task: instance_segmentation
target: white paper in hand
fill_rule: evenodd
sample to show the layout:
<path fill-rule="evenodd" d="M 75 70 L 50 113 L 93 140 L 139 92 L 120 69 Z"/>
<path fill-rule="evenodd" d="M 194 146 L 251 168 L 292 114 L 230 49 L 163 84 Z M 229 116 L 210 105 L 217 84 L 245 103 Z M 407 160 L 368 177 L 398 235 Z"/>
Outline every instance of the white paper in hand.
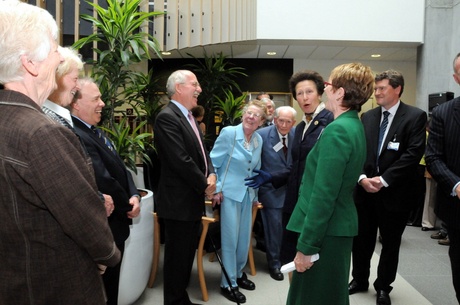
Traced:
<path fill-rule="evenodd" d="M 289 263 L 282 266 L 280 270 L 283 273 L 288 273 L 294 271 L 296 269 L 295 266 L 294 262 L 293 261 Z M 318 253 L 311 256 L 311 262 L 314 262 L 318 260 L 319 259 L 319 255 Z"/>

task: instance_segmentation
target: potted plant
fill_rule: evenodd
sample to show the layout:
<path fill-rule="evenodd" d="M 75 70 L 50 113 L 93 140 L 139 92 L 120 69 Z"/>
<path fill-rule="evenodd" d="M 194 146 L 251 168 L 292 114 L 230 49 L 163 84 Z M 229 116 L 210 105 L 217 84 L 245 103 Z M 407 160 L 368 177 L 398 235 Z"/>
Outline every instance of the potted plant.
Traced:
<path fill-rule="evenodd" d="M 247 96 L 247 93 L 243 93 L 240 97 L 235 98 L 232 92 L 229 90 L 225 92 L 225 99 L 221 99 L 217 96 L 215 96 L 216 100 L 214 108 L 214 112 L 222 112 L 222 125 L 223 127 L 231 125 L 236 125 L 240 123 L 242 115 L 242 110 L 245 104 L 245 100 Z"/>
<path fill-rule="evenodd" d="M 205 51 L 202 61 L 190 54 L 187 54 L 196 59 L 196 64 L 186 65 L 191 68 L 197 76 L 202 88 L 202 91 L 199 97 L 199 102 L 205 109 L 205 116 L 204 120 L 207 128 L 208 128 L 206 134 L 209 134 L 209 129 L 213 124 L 215 105 L 218 99 L 223 100 L 227 98 L 227 93 L 231 91 L 236 92 L 242 92 L 236 80 L 239 77 L 246 77 L 248 76 L 243 72 L 245 68 L 232 66 L 231 62 L 228 61 L 226 56 L 220 53 L 210 56 L 209 57 Z"/>

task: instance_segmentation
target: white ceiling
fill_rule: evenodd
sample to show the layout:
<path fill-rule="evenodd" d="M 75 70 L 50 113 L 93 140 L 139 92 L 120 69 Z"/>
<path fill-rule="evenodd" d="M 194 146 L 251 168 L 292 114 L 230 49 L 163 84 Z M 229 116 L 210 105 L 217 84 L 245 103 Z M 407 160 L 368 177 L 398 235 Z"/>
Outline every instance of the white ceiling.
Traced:
<path fill-rule="evenodd" d="M 290 41 L 276 40 L 262 41 L 248 41 L 200 46 L 178 50 L 171 50 L 171 55 L 162 57 L 167 58 L 188 58 L 187 52 L 197 58 L 202 58 L 205 51 L 209 55 L 216 54 L 221 52 L 229 58 L 248 58 L 271 59 L 298 59 L 321 60 L 351 60 L 356 61 L 360 60 L 395 61 L 415 62 L 417 55 L 417 45 L 409 43 L 366 42 L 314 41 Z M 371 54 L 381 54 L 380 58 L 372 58 Z M 266 54 L 270 51 L 274 51 L 277 55 L 271 56 Z"/>

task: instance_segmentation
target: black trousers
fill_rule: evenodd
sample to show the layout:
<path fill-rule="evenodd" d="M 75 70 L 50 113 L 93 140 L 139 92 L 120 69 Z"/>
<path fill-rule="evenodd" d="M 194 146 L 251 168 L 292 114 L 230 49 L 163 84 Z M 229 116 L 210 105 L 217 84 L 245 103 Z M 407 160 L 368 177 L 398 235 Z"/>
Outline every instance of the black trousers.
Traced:
<path fill-rule="evenodd" d="M 118 303 L 119 283 L 121 264 L 123 257 L 125 245 L 124 241 L 120 244 L 116 244 L 121 253 L 121 260 L 116 266 L 112 267 L 107 267 L 102 277 L 105 289 L 107 300 L 106 305 L 117 305 Z"/>
<path fill-rule="evenodd" d="M 389 211 L 385 209 L 382 201 L 379 196 L 371 196 L 373 200 L 356 203 L 358 214 L 358 235 L 354 237 L 352 255 L 352 277 L 361 285 L 367 286 L 370 273 L 370 263 L 375 247 L 378 230 L 382 238 L 382 249 L 378 265 L 377 274 L 377 278 L 373 285 L 376 290 L 382 290 L 389 293 L 392 289 L 391 283 L 393 283 L 396 277 L 399 258 L 399 254 L 402 235 L 406 226 L 407 218 L 410 211 Z"/>
<path fill-rule="evenodd" d="M 180 221 L 167 219 L 163 219 L 164 223 L 165 240 L 164 251 L 164 264 L 163 268 L 164 276 L 164 305 L 187 305 L 191 304 L 188 294 L 186 290 L 189 283 L 192 268 L 196 251 L 201 220 L 197 221 Z"/>
<path fill-rule="evenodd" d="M 457 226 L 448 226 L 448 233 L 450 242 L 449 255 L 451 263 L 452 274 L 453 280 L 453 284 L 458 302 L 460 303 L 460 233 L 459 229 L 456 229 Z"/>

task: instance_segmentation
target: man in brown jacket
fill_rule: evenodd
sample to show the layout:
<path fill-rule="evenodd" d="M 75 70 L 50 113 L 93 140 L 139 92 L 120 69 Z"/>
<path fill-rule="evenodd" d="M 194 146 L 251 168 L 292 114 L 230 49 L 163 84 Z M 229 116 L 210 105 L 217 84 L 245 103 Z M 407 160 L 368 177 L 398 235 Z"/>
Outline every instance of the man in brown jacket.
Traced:
<path fill-rule="evenodd" d="M 0 82 L 6 90 L 0 90 L 0 189 L 0 304 L 106 304 L 99 271 L 120 261 L 120 254 L 115 245 L 107 221 L 105 208 L 99 197 L 91 165 L 81 148 L 78 138 L 67 128 L 55 123 L 44 115 L 40 108 L 51 91 L 55 89 L 55 71 L 62 59 L 57 49 L 57 25 L 51 15 L 43 9 L 14 0 L 5 0 L 0 6 Z"/>

